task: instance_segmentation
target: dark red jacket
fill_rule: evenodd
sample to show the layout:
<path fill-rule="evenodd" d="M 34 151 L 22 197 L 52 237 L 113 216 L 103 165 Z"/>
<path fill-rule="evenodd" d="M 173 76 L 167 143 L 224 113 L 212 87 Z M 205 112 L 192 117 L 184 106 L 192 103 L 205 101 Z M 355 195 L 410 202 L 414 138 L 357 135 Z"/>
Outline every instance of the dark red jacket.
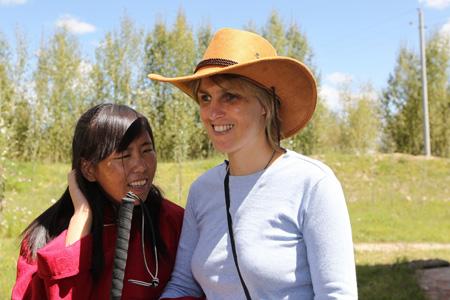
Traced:
<path fill-rule="evenodd" d="M 90 272 L 92 249 L 92 235 L 88 235 L 70 246 L 65 247 L 66 230 L 38 251 L 36 260 L 29 260 L 22 250 L 17 265 L 17 276 L 15 285 L 12 292 L 12 299 L 110 299 L 114 250 L 116 239 L 116 226 L 111 224 L 105 224 L 103 231 L 103 245 L 105 264 L 100 280 L 94 283 Z M 140 286 L 127 281 L 133 279 L 149 282 L 151 279 L 146 270 L 141 248 L 141 220 L 140 216 L 134 216 L 131 229 L 127 262 L 124 279 L 124 285 L 122 293 L 124 299 L 158 299 L 170 277 L 172 271 L 181 230 L 183 214 L 182 208 L 164 199 L 161 206 L 160 219 L 160 227 L 161 235 L 168 249 L 168 258 L 159 257 L 159 275 L 160 284 L 157 288 Z M 148 267 L 153 274 L 155 273 L 155 263 L 152 248 L 146 245 L 146 254 Z"/>

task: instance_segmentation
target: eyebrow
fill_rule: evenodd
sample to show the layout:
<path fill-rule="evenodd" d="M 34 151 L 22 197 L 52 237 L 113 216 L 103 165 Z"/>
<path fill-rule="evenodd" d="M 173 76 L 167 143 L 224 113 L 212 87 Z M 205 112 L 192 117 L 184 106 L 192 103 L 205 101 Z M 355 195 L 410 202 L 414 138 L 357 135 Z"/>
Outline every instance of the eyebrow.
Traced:
<path fill-rule="evenodd" d="M 197 94 L 201 94 L 199 93 L 205 94 L 209 94 L 207 91 L 200 89 L 198 91 L 197 89 Z"/>
<path fill-rule="evenodd" d="M 139 147 L 150 146 L 153 148 L 154 146 L 152 142 L 148 142 L 146 141 L 139 145 Z M 127 148 L 122 151 L 123 152 L 127 151 L 128 149 L 129 151 L 129 145 Z"/>
<path fill-rule="evenodd" d="M 222 94 L 229 92 L 233 92 L 231 93 L 238 92 L 236 91 L 232 88 L 230 88 L 220 87 L 220 90 Z M 198 89 L 197 91 L 197 95 L 201 93 L 204 94 L 210 95 L 210 93 L 202 89 Z"/>
<path fill-rule="evenodd" d="M 151 142 L 145 142 L 140 145 L 142 146 L 147 146 L 148 145 L 153 147 L 153 143 Z"/>

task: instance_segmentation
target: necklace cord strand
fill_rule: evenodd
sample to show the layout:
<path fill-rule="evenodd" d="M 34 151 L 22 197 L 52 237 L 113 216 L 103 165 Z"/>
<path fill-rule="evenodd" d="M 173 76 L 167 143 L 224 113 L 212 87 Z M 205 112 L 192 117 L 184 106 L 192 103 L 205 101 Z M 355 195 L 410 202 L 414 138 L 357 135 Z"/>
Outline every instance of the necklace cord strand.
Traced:
<path fill-rule="evenodd" d="M 266 168 L 269 166 L 273 159 L 275 155 L 276 151 L 274 148 L 270 157 L 270 158 L 262 170 L 268 169 Z M 230 165 L 232 165 L 228 162 L 226 167 L 226 171 L 229 172 L 230 170 Z"/>
<path fill-rule="evenodd" d="M 151 278 L 152 279 L 150 283 L 138 280 L 133 279 L 129 279 L 128 281 L 138 285 L 149 287 L 156 287 L 159 285 L 158 270 L 159 265 L 158 262 L 158 258 L 156 244 L 156 240 L 153 226 L 150 214 L 148 214 L 144 207 L 144 203 L 141 201 L 142 216 L 141 227 L 141 240 L 142 252 L 144 260 L 144 264 L 147 271 Z M 144 214 L 148 215 L 150 219 L 150 223 L 151 233 L 153 241 L 153 249 L 155 261 L 155 274 L 152 274 L 148 266 L 147 260 L 145 252 L 145 245 L 144 240 L 145 232 L 144 219 Z"/>

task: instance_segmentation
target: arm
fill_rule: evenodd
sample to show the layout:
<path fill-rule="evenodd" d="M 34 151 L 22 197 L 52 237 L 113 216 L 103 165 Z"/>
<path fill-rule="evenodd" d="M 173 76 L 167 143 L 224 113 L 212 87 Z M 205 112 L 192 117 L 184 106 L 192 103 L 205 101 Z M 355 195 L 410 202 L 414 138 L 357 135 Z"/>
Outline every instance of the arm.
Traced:
<path fill-rule="evenodd" d="M 89 235 L 77 242 L 67 247 L 65 245 L 66 235 L 67 231 L 63 231 L 60 235 L 55 238 L 37 252 L 37 258 L 33 259 L 27 254 L 25 245 L 26 241 L 22 241 L 22 248 L 17 265 L 17 275 L 15 284 L 12 293 L 12 299 L 60 299 L 58 295 L 65 294 L 74 296 L 78 292 L 81 299 L 88 299 L 90 291 L 92 290 L 92 281 L 90 273 L 92 241 L 92 237 Z M 75 289 L 75 287 L 83 287 L 79 289 Z"/>
<path fill-rule="evenodd" d="M 68 246 L 79 240 L 89 234 L 91 229 L 92 221 L 92 211 L 85 197 L 79 188 L 76 182 L 75 172 L 73 169 L 68 175 L 68 180 L 69 190 L 72 200 L 74 207 L 74 213 L 70 221 L 68 229 L 66 238 L 65 245 Z"/>
<path fill-rule="evenodd" d="M 203 292 L 193 277 L 191 270 L 191 259 L 199 237 L 199 233 L 197 228 L 197 224 L 194 216 L 191 203 L 192 201 L 188 200 L 184 216 L 182 230 L 177 252 L 175 266 L 171 278 L 166 287 L 160 299 L 200 299 L 202 298 L 184 297 L 185 296 L 190 296 L 201 297 Z"/>
<path fill-rule="evenodd" d="M 307 250 L 307 257 L 310 268 L 311 275 L 315 297 L 315 299 L 357 299 L 357 291 L 355 266 L 351 228 L 343 191 L 337 179 L 331 174 L 329 174 L 320 180 L 313 188 L 310 195 L 308 207 L 306 209 L 303 232 Z"/>
<path fill-rule="evenodd" d="M 89 270 L 91 263 L 92 239 L 89 233 L 92 221 L 92 213 L 86 200 L 76 184 L 74 170 L 68 174 L 69 189 L 73 203 L 75 208 L 75 212 L 71 219 L 69 228 L 49 242 L 43 247 L 38 250 L 36 258 L 32 258 L 28 250 L 26 237 L 22 242 L 20 254 L 17 264 L 17 271 L 16 282 L 12 291 L 12 299 L 37 299 L 54 298 L 50 295 L 57 295 L 61 291 L 72 291 L 74 286 L 83 286 L 83 293 L 87 294 L 90 290 L 91 282 L 91 278 Z"/>
<path fill-rule="evenodd" d="M 37 264 L 35 260 L 28 259 L 28 255 L 26 243 L 25 239 L 22 243 L 19 257 L 17 263 L 17 271 L 16 280 L 12 291 L 11 300 L 28 299 L 32 299 L 33 294 L 37 299 L 41 298 L 45 299 L 45 289 L 39 287 L 43 284 L 35 284 L 34 281 L 38 283 L 42 283 L 36 275 L 37 269 Z"/>

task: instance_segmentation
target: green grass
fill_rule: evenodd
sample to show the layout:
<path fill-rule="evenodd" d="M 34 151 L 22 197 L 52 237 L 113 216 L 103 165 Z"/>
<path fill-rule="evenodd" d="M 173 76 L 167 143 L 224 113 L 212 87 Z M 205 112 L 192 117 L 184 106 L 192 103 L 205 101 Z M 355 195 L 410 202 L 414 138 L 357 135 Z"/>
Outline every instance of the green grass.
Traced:
<path fill-rule="evenodd" d="M 450 243 L 450 186 L 450 159 L 416 157 L 405 155 L 389 155 L 355 156 L 335 154 L 330 154 L 316 157 L 328 164 L 335 172 L 342 184 L 345 192 L 352 224 L 354 242 L 433 242 Z M 0 215 L 0 299 L 10 298 L 10 291 L 15 279 L 15 266 L 18 253 L 18 236 L 27 224 L 60 196 L 66 187 L 66 176 L 70 165 L 60 164 L 6 162 L 6 188 L 4 208 Z M 450 250 L 438 251 L 364 252 L 356 252 L 358 280 L 360 299 L 392 299 L 394 294 L 396 299 L 423 299 L 415 281 L 414 271 L 407 267 L 407 262 L 416 259 L 438 258 L 450 260 Z M 179 163 L 159 163 L 155 183 L 162 188 L 166 197 L 174 202 L 184 206 L 190 183 L 200 174 L 223 160 L 220 156 L 212 159 Z"/>
<path fill-rule="evenodd" d="M 399 154 L 389 155 L 355 156 L 335 154 L 317 157 L 326 162 L 335 172 L 343 186 L 346 197 L 352 225 L 354 240 L 358 242 L 437 242 L 446 243 L 450 242 L 450 176 L 450 159 L 436 158 L 427 159 L 420 157 Z"/>
<path fill-rule="evenodd" d="M 412 270 L 408 266 L 407 262 L 397 262 L 393 264 L 383 265 L 357 265 L 358 283 L 358 291 L 359 299 L 363 300 L 389 300 L 393 299 L 400 300 L 409 300 L 413 299 L 418 300 L 426 299 L 420 288 L 416 283 L 416 279 Z"/>

